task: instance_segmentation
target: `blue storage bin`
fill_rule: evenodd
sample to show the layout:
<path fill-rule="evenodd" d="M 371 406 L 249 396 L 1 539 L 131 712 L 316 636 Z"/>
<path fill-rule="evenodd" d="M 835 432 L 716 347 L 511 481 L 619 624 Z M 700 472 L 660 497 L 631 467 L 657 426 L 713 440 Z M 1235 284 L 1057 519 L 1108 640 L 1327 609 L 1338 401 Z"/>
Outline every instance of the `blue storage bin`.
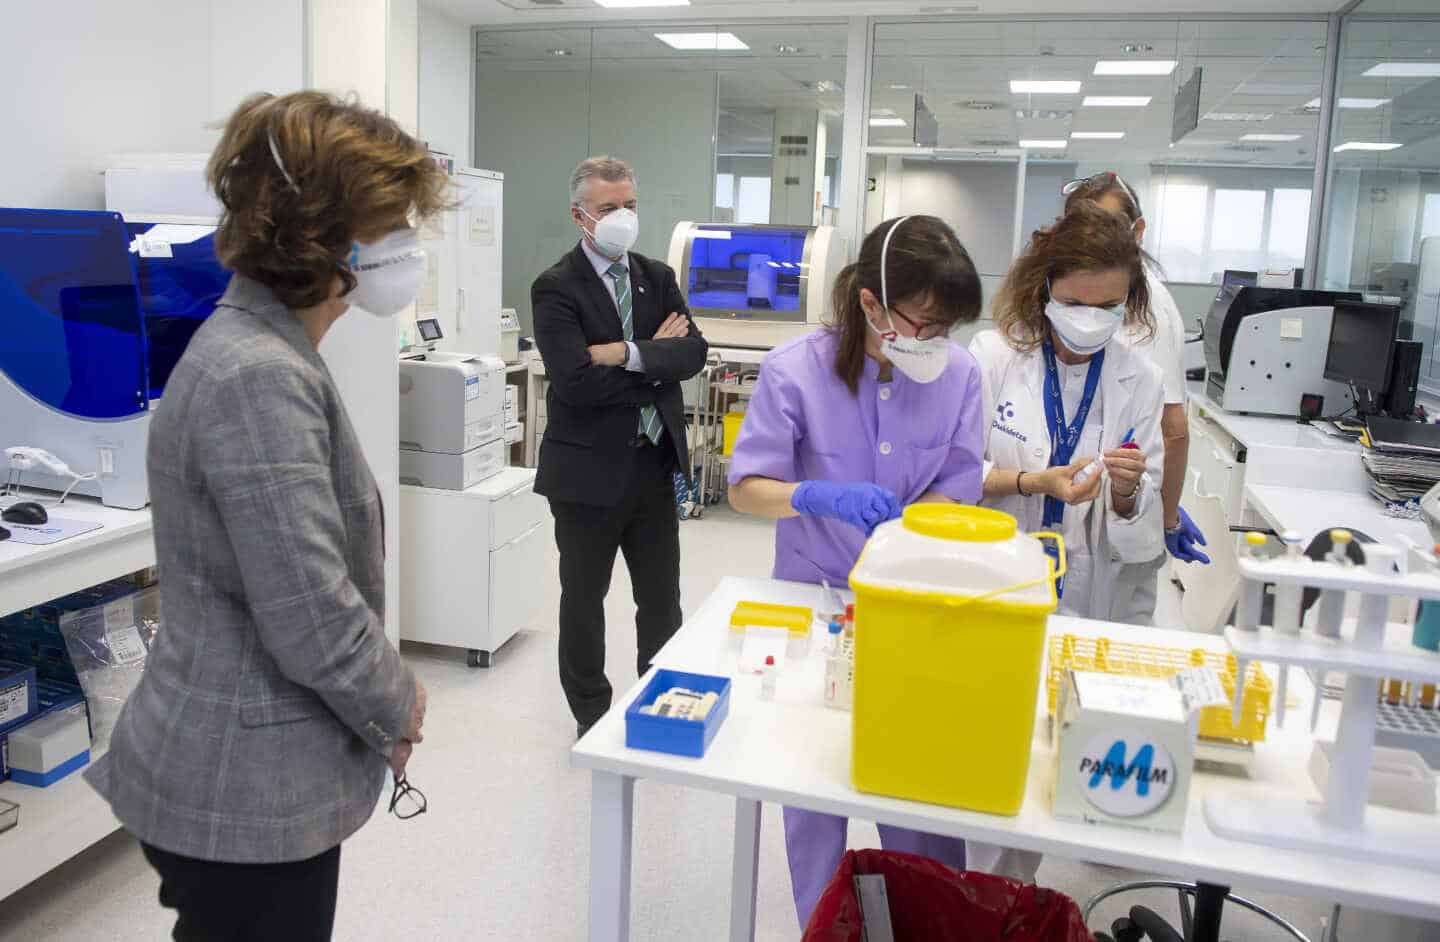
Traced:
<path fill-rule="evenodd" d="M 698 758 L 702 757 L 727 716 L 730 704 L 731 684 L 730 678 L 660 669 L 626 711 L 626 747 Z M 640 713 L 641 707 L 652 705 L 664 692 L 677 687 L 704 693 L 716 692 L 719 699 L 704 721 L 682 720 Z"/>

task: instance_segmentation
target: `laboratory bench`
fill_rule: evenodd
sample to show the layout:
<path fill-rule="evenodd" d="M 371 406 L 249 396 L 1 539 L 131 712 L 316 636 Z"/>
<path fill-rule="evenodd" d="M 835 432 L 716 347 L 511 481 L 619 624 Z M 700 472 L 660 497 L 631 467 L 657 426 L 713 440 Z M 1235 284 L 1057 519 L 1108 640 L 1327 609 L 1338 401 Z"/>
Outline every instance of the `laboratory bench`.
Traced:
<path fill-rule="evenodd" d="M 761 700 L 758 678 L 735 678 L 729 714 L 703 759 L 693 759 L 626 748 L 625 710 L 650 682 L 648 672 L 571 751 L 572 765 L 592 770 L 590 939 L 608 942 L 629 938 L 634 784 L 640 778 L 730 795 L 736 799 L 730 940 L 753 939 L 762 801 L 1194 881 L 1308 898 L 1423 919 L 1440 919 L 1433 871 L 1323 856 L 1219 838 L 1207 825 L 1203 804 L 1209 796 L 1258 796 L 1281 791 L 1303 801 L 1318 795 L 1307 770 L 1313 740 L 1308 724 L 1313 688 L 1299 670 L 1291 673 L 1289 721 L 1257 747 L 1248 778 L 1195 770 L 1184 833 L 1159 833 L 1056 819 L 1049 811 L 1053 750 L 1046 734 L 1045 684 L 1040 685 L 1026 797 L 1018 816 L 1005 817 L 860 793 L 852 787 L 850 773 L 851 714 L 821 704 L 824 656 L 815 652 L 786 664 L 773 702 Z M 731 676 L 737 655 L 728 638 L 730 614 L 739 601 L 754 600 L 826 609 L 822 588 L 770 580 L 726 578 L 655 658 L 655 668 Z M 1222 638 L 1172 630 L 1128 627 L 1052 615 L 1047 632 L 1225 651 Z M 1327 701 L 1322 712 L 1320 733 L 1337 722 L 1335 704 Z"/>
<path fill-rule="evenodd" d="M 106 508 L 95 499 L 71 496 L 61 508 L 52 508 L 53 515 L 102 523 L 102 528 L 47 546 L 30 546 L 8 541 L 0 542 L 0 617 L 156 565 L 151 512 Z M 11 782 L 0 784 L 0 798 L 20 805 L 19 827 L 0 835 L 0 900 L 4 899 L 120 828 L 107 803 L 76 773 L 47 788 L 33 788 Z"/>

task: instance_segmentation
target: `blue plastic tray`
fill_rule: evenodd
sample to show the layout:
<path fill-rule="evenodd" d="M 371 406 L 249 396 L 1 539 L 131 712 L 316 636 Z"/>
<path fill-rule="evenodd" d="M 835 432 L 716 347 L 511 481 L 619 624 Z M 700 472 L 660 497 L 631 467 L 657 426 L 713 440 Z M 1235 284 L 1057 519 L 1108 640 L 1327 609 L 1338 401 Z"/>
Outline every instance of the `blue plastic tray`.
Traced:
<path fill-rule="evenodd" d="M 698 758 L 702 757 L 727 716 L 730 706 L 731 684 L 730 678 L 660 669 L 626 711 L 626 747 Z M 681 720 L 642 714 L 639 708 L 651 705 L 665 692 L 677 686 L 702 693 L 715 692 L 720 698 L 704 721 Z"/>

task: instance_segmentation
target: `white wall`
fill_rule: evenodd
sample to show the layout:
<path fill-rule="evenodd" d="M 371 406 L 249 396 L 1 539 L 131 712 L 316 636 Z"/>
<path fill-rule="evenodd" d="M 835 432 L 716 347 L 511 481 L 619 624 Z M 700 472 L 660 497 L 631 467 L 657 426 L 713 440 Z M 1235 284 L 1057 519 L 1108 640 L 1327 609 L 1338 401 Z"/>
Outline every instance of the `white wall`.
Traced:
<path fill-rule="evenodd" d="M 898 215 L 927 214 L 939 217 L 952 227 L 970 254 L 979 272 L 985 275 L 1003 275 L 1011 263 L 1016 193 L 1016 166 L 1013 162 L 993 163 L 904 160 L 899 190 Z M 885 201 L 889 207 L 896 182 L 892 174 L 887 174 Z"/>
<path fill-rule="evenodd" d="M 0 84 L 5 96 L 3 145 L 0 149 L 0 205 L 55 208 L 102 209 L 105 154 L 144 151 L 188 152 L 209 151 L 216 136 L 204 126 L 214 117 L 212 97 L 211 5 L 188 0 L 73 0 L 61 3 L 48 2 L 6 4 L 0 35 Z"/>
<path fill-rule="evenodd" d="M 281 95 L 304 88 L 306 47 L 304 0 L 247 0 L 243 4 L 229 0 L 211 0 L 210 116 L 213 122 L 222 122 L 244 98 L 261 91 Z"/>
<path fill-rule="evenodd" d="M 431 148 L 451 154 L 460 165 L 472 165 L 472 141 L 471 128 L 473 111 L 470 107 L 473 81 L 471 33 L 468 27 L 444 13 L 422 4 L 419 9 L 419 133 Z"/>
<path fill-rule="evenodd" d="M 388 520 L 386 545 L 387 635 L 398 640 L 399 584 L 398 572 L 399 496 L 398 444 L 398 327 L 396 319 L 375 317 L 354 308 L 327 333 L 320 350 L 335 379 L 384 500 Z M 311 74 L 312 86 L 323 90 L 357 94 L 362 104 L 384 109 L 389 91 L 387 78 L 389 15 L 387 0 L 308 0 Z M 412 103 L 409 115 L 397 115 L 402 124 L 415 122 L 415 107 Z M 407 83 L 402 78 L 396 85 L 403 89 Z"/>

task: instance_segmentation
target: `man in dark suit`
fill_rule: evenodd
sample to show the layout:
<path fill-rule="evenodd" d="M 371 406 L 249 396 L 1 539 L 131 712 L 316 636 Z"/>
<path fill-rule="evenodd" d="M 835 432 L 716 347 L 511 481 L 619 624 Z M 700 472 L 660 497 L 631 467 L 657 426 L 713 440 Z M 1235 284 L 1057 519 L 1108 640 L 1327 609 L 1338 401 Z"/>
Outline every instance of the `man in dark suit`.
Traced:
<path fill-rule="evenodd" d="M 571 217 L 581 232 L 580 244 L 535 281 L 531 291 L 535 338 L 548 374 L 547 423 L 539 455 L 536 491 L 550 499 L 560 557 L 559 676 L 581 736 L 611 707 L 612 688 L 605 674 L 605 601 L 617 551 L 623 552 L 633 582 L 640 674 L 680 625 L 678 524 L 673 483 L 674 470 L 691 473 L 680 384 L 703 369 L 708 345 L 692 322 L 672 269 L 631 251 L 638 229 L 634 172 L 621 161 L 599 156 L 580 163 L 571 180 Z"/>

